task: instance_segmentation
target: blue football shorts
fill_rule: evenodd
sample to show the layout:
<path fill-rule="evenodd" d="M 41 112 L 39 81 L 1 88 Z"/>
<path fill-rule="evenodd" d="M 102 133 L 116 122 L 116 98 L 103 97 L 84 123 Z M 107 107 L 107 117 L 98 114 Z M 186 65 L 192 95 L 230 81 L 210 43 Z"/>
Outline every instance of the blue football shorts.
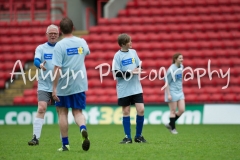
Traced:
<path fill-rule="evenodd" d="M 58 96 L 58 97 L 60 100 L 60 102 L 55 102 L 55 106 L 58 107 L 63 107 L 77 109 L 85 109 L 86 107 L 86 96 L 85 92 L 82 92 L 78 93 L 66 96 Z"/>

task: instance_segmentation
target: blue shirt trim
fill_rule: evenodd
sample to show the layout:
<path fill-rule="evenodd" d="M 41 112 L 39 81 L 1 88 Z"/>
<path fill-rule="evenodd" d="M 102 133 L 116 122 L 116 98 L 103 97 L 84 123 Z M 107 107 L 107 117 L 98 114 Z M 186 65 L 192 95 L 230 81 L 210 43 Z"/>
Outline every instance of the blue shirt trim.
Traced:
<path fill-rule="evenodd" d="M 53 47 L 57 44 L 55 43 L 56 44 L 52 44 L 48 42 L 47 43 L 49 46 Z"/>

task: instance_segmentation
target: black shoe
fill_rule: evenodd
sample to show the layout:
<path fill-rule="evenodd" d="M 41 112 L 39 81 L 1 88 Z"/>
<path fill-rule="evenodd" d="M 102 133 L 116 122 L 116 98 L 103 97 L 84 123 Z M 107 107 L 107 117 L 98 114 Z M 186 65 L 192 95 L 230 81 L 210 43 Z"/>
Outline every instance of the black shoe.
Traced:
<path fill-rule="evenodd" d="M 82 129 L 81 134 L 82 132 L 82 137 L 83 141 L 82 144 L 82 148 L 84 151 L 88 151 L 90 147 L 90 142 L 88 136 L 88 134 L 86 130 Z"/>
<path fill-rule="evenodd" d="M 132 139 L 131 139 L 126 136 L 120 143 L 121 144 L 123 144 L 132 143 Z"/>
<path fill-rule="evenodd" d="M 143 136 L 138 136 L 140 137 L 135 137 L 135 139 L 134 139 L 136 143 L 146 143 L 147 142 L 144 138 Z"/>
<path fill-rule="evenodd" d="M 35 145 L 39 145 L 39 140 L 37 139 L 35 134 L 34 133 L 32 140 L 28 142 L 28 145 L 34 146 Z"/>

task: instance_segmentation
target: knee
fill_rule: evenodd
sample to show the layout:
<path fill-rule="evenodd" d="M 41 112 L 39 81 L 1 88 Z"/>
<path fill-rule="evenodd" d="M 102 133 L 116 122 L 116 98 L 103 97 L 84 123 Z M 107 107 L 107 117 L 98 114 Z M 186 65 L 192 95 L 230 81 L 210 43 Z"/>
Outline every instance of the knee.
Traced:
<path fill-rule="evenodd" d="M 124 107 L 122 110 L 124 116 L 129 116 L 130 114 L 130 108 L 128 107 Z"/>
<path fill-rule="evenodd" d="M 137 110 L 137 114 L 140 115 L 144 115 L 144 108 L 141 108 Z"/>
<path fill-rule="evenodd" d="M 175 114 L 176 110 L 177 109 L 170 109 L 170 114 Z"/>
<path fill-rule="evenodd" d="M 179 109 L 178 111 L 180 116 L 181 115 L 185 112 L 185 109 Z"/>
<path fill-rule="evenodd" d="M 130 115 L 130 111 L 126 110 L 123 110 L 123 115 L 126 116 Z"/>
<path fill-rule="evenodd" d="M 42 105 L 38 106 L 38 113 L 42 113 L 41 114 L 46 112 L 46 107 Z"/>

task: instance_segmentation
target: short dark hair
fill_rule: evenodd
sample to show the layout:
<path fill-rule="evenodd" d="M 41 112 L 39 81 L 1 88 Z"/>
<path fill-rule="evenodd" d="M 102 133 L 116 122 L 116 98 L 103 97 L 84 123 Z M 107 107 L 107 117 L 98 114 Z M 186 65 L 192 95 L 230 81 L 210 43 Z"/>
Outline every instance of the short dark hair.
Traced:
<path fill-rule="evenodd" d="M 121 33 L 118 37 L 118 43 L 121 48 L 123 44 L 124 45 L 125 45 L 130 42 L 131 38 L 130 36 L 124 33 L 122 35 Z"/>
<path fill-rule="evenodd" d="M 68 34 L 72 33 L 73 27 L 73 23 L 71 19 L 67 17 L 65 18 L 63 18 L 60 23 L 60 29 L 62 33 L 63 31 L 63 34 Z"/>
<path fill-rule="evenodd" d="M 172 62 L 174 65 L 176 58 L 177 60 L 179 56 L 183 54 L 180 53 L 175 53 L 172 58 Z"/>

